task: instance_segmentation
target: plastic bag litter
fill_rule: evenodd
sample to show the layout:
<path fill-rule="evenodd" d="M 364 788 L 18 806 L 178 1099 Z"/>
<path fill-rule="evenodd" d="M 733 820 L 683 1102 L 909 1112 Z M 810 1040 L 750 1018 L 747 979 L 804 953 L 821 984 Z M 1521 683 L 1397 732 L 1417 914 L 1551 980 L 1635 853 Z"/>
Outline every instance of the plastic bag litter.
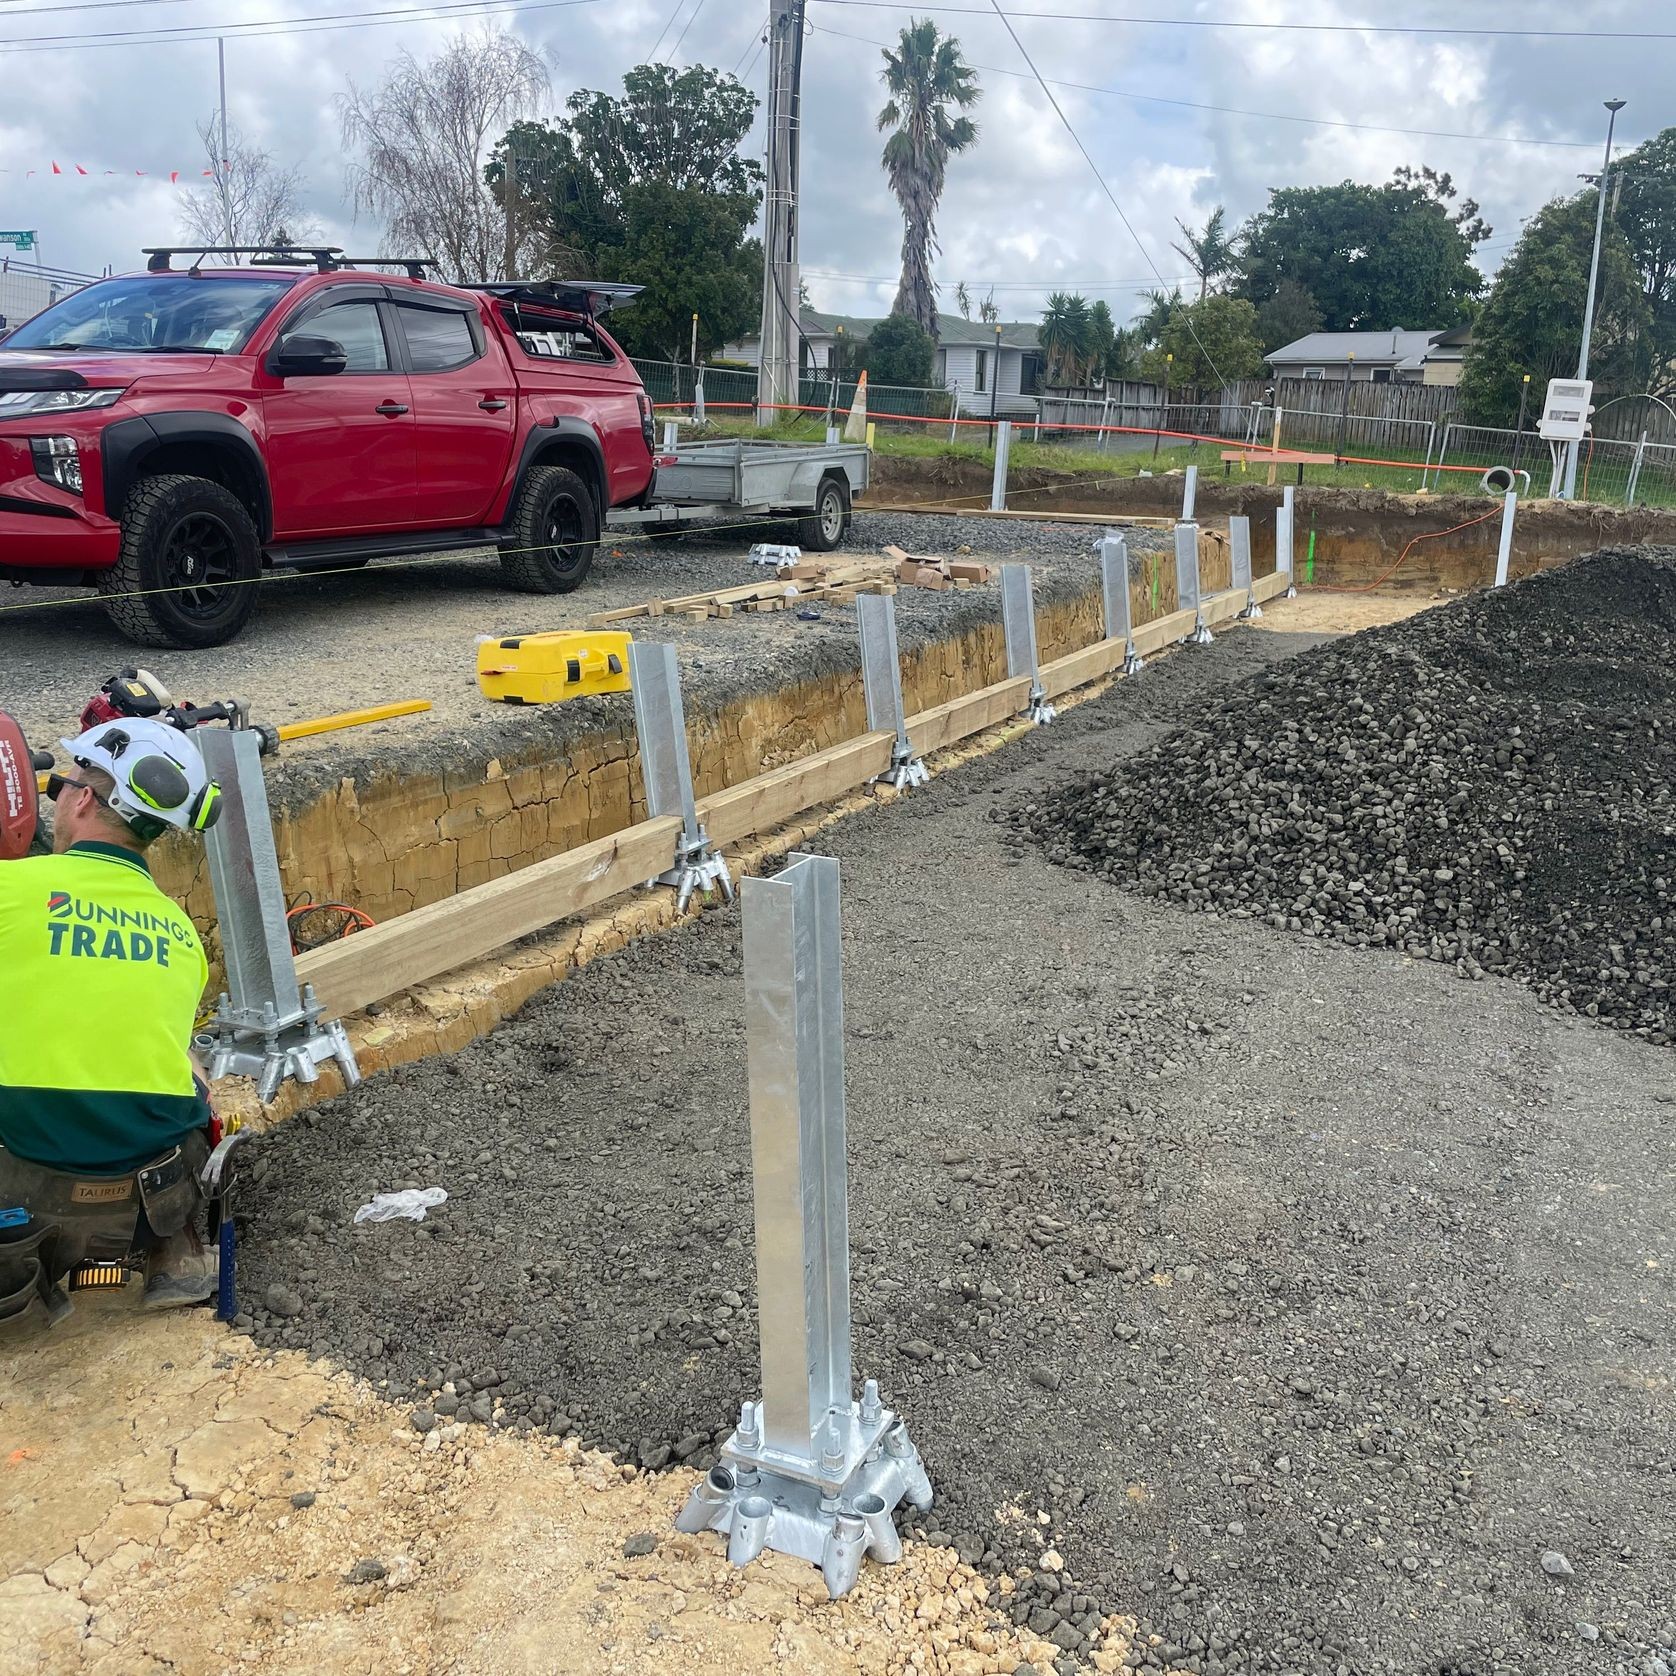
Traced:
<path fill-rule="evenodd" d="M 359 1207 L 353 1218 L 354 1223 L 380 1222 L 401 1218 L 423 1221 L 428 1209 L 444 1203 L 449 1195 L 440 1186 L 422 1189 L 411 1189 L 376 1195 L 370 1202 Z"/>

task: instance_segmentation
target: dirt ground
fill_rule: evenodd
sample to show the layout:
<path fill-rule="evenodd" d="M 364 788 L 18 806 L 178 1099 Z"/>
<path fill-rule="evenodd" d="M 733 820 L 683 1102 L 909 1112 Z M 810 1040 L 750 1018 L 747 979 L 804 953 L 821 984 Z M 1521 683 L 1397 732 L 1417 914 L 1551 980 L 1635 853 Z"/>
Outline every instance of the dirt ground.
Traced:
<path fill-rule="evenodd" d="M 716 1539 L 679 1536 L 671 1523 L 695 1475 L 682 1471 L 651 1477 L 556 1440 L 468 1431 L 420 1433 L 366 1383 L 288 1352 L 269 1357 L 203 1317 L 138 1318 L 118 1302 L 87 1306 L 50 1340 L 0 1359 L 0 1676 L 83 1671 L 92 1676 L 196 1676 L 238 1668 L 273 1673 L 562 1673 L 566 1676 L 722 1676 L 784 1668 L 821 1676 L 1011 1673 L 1042 1647 L 987 1603 L 991 1589 L 945 1549 L 915 1543 L 895 1568 L 876 1568 L 835 1608 L 813 1568 L 774 1556 L 742 1573 L 728 1566 Z M 1120 1668 L 1134 1626 L 1113 1620 L 1105 1638 L 1107 1668 Z"/>

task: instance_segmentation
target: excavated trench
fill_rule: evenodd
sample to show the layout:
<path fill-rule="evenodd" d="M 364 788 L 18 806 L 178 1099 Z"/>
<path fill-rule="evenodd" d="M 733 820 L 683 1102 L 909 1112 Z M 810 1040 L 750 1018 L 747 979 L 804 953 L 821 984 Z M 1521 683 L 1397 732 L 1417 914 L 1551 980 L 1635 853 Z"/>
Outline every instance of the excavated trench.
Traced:
<path fill-rule="evenodd" d="M 1366 587 L 1391 569 L 1411 539 L 1493 514 L 1497 503 L 1482 495 L 1395 494 L 1374 490 L 1318 489 L 1306 485 L 1295 490 L 1295 548 L 1302 579 L 1326 588 Z M 1520 505 L 1511 575 L 1516 578 L 1602 547 L 1676 541 L 1676 512 L 1543 500 Z M 1009 476 L 1009 506 L 1024 511 L 1114 516 L 1179 517 L 1182 500 L 1182 476 L 1104 478 L 1037 467 L 1014 467 Z M 878 458 L 870 499 L 881 504 L 928 507 L 951 501 L 968 508 L 988 504 L 990 468 L 975 460 Z M 1499 520 L 1490 520 L 1418 543 L 1387 586 L 1465 591 L 1487 585 L 1494 576 Z M 1281 488 L 1215 476 L 1213 462 L 1200 468 L 1195 515 L 1205 525 L 1217 528 L 1232 514 L 1251 518 L 1254 566 L 1260 574 L 1273 564 L 1274 510 L 1281 504 Z M 1314 536 L 1314 573 L 1307 567 Z"/>

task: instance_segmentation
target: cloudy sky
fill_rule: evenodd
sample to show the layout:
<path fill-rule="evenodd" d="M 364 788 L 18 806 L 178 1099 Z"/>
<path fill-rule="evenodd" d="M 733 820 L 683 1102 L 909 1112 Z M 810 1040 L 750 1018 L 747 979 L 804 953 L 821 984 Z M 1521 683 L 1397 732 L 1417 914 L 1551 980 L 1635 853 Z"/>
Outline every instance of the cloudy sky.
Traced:
<path fill-rule="evenodd" d="M 1107 296 L 1120 320 L 1133 312 L 1139 288 L 1188 276 L 1171 246 L 1177 216 L 1196 224 L 1219 202 L 1238 220 L 1261 206 L 1270 186 L 1384 179 L 1403 161 L 1449 170 L 1495 228 L 1479 259 L 1493 271 L 1532 210 L 1598 165 L 1608 96 L 1628 99 L 1617 132 L 1630 145 L 1676 121 L 1676 6 L 1662 0 L 1352 0 L 1001 0 L 1022 40 L 1134 226 L 1131 238 L 986 0 L 912 9 L 875 0 L 810 0 L 806 51 L 802 259 L 816 305 L 852 313 L 881 312 L 893 294 L 901 224 L 878 165 L 879 49 L 917 11 L 959 38 L 983 85 L 978 146 L 953 163 L 939 223 L 945 306 L 958 279 L 980 294 L 993 285 L 1004 317 L 1033 317 L 1050 288 Z M 215 31 L 226 34 L 231 120 L 283 163 L 303 168 L 313 215 L 342 245 L 373 246 L 379 230 L 354 224 L 346 203 L 334 100 L 349 77 L 370 84 L 401 48 L 424 56 L 462 27 L 514 29 L 546 58 L 552 80 L 549 114 L 577 87 L 617 89 L 623 70 L 652 56 L 732 70 L 763 91 L 766 0 L 453 0 L 434 6 L 367 0 L 0 0 L 0 226 L 37 228 L 45 262 L 80 271 L 137 266 L 137 250 L 179 231 L 171 168 L 199 180 L 195 124 L 217 105 Z M 1418 31 L 1379 34 L 1353 26 L 1379 22 Z M 1227 27 L 1230 21 L 1334 28 Z M 1671 39 L 1608 38 L 1664 31 Z M 1514 28 L 1547 34 L 1461 33 Z"/>

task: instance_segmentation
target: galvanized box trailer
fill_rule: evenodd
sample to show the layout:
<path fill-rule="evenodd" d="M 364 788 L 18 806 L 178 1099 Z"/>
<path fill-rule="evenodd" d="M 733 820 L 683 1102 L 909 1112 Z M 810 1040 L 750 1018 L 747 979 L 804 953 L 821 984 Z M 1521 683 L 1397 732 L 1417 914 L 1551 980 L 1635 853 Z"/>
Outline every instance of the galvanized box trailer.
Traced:
<path fill-rule="evenodd" d="M 659 454 L 646 506 L 613 509 L 607 526 L 672 533 L 709 524 L 796 521 L 799 545 L 812 551 L 829 551 L 839 546 L 850 524 L 852 502 L 870 483 L 870 451 L 862 444 L 829 443 L 816 445 L 733 439 L 680 444 Z"/>

